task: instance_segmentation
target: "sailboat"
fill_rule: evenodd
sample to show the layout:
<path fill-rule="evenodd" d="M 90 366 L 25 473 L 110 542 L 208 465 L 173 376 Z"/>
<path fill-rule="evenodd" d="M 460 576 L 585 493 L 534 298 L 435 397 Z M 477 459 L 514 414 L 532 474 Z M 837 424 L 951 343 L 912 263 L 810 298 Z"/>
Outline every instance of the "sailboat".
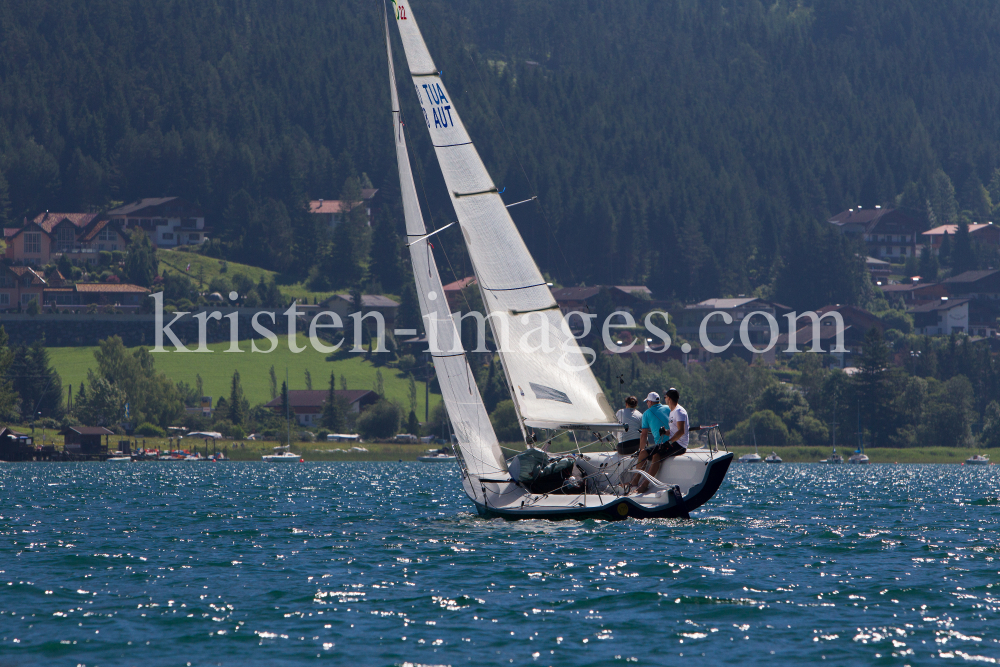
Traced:
<path fill-rule="evenodd" d="M 751 454 L 749 453 L 742 456 L 738 459 L 738 463 L 761 463 L 762 459 L 759 455 L 757 447 L 755 432 L 753 434 L 755 451 Z"/>
<path fill-rule="evenodd" d="M 771 463 L 782 463 L 783 461 L 781 457 L 774 451 L 770 455 L 765 458 L 765 462 L 770 464 Z"/>
<path fill-rule="evenodd" d="M 854 453 L 848 458 L 848 464 L 871 464 L 868 456 L 864 453 L 863 434 L 861 430 L 860 417 L 860 406 L 859 404 L 858 415 L 858 447 Z"/>
<path fill-rule="evenodd" d="M 837 412 L 836 397 L 835 395 L 834 404 L 834 418 L 832 424 L 832 433 L 833 451 L 832 455 L 828 458 L 820 461 L 820 463 L 827 464 L 844 464 L 844 458 L 836 452 L 836 429 L 837 425 L 836 416 Z"/>
<path fill-rule="evenodd" d="M 731 452 L 718 452 L 718 425 L 702 428 L 716 435 L 715 448 L 689 449 L 686 454 L 668 459 L 650 481 L 649 493 L 629 494 L 626 485 L 636 473 L 634 455 L 621 456 L 610 448 L 611 434 L 622 429 L 527 248 L 465 128 L 451 96 L 427 48 L 408 1 L 392 0 L 393 12 L 409 70 L 422 110 L 421 120 L 426 124 L 458 221 L 429 232 L 424 225 L 411 169 L 395 77 L 388 18 L 384 22 L 389 71 L 393 126 L 409 253 L 431 355 L 454 435 L 463 488 L 481 516 L 511 518 L 568 518 L 683 517 L 709 500 L 718 490 L 733 459 Z M 503 454 L 479 392 L 444 294 L 429 238 L 457 223 L 468 251 L 527 451 L 507 461 Z M 586 433 L 594 440 L 587 445 L 607 445 L 611 451 L 585 453 L 579 445 L 573 454 L 551 455 L 546 451 L 555 436 L 562 432 Z M 558 467 L 565 482 L 548 489 L 539 483 L 539 474 Z"/>

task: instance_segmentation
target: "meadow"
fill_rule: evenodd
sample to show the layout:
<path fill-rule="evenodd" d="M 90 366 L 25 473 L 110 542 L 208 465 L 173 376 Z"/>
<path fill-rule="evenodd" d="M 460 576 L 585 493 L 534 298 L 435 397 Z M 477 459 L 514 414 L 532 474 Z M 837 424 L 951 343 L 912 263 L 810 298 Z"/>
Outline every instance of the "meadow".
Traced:
<path fill-rule="evenodd" d="M 274 367 L 279 387 L 287 375 L 290 390 L 307 389 L 305 371 L 310 371 L 313 390 L 328 390 L 331 373 L 337 376 L 337 389 L 341 389 L 341 376 L 346 382 L 347 389 L 375 389 L 378 375 L 381 370 L 385 397 L 398 403 L 407 411 L 410 407 L 408 378 L 392 367 L 378 368 L 360 356 L 327 361 L 327 355 L 317 352 L 309 345 L 307 336 L 299 333 L 296 345 L 307 348 L 298 354 L 289 350 L 287 336 L 278 336 L 278 344 L 273 353 L 255 353 L 250 351 L 250 340 L 241 341 L 239 346 L 243 353 L 228 353 L 229 342 L 209 344 L 210 353 L 189 353 L 167 352 L 154 354 L 156 371 L 165 373 L 173 382 L 183 381 L 194 387 L 200 374 L 204 395 L 213 397 L 214 401 L 223 396 L 228 397 L 233 372 L 239 370 L 244 393 L 251 406 L 271 400 L 270 367 Z M 86 379 L 88 370 L 96 367 L 94 356 L 95 347 L 61 347 L 48 349 L 52 365 L 57 370 L 64 384 L 72 384 L 75 392 Z M 425 419 L 425 383 L 417 381 L 417 414 L 420 421 Z M 441 401 L 441 395 L 430 393 L 430 411 Z M 267 343 L 258 343 L 258 347 L 267 347 Z"/>
<path fill-rule="evenodd" d="M 207 288 L 214 277 L 221 275 L 231 278 L 238 273 L 246 276 L 257 284 L 262 277 L 267 281 L 274 279 L 280 291 L 285 297 L 298 299 L 302 303 L 320 302 L 338 292 L 333 291 L 317 292 L 310 290 L 303 281 L 297 281 L 281 274 L 262 268 L 230 261 L 226 261 L 192 252 L 166 249 L 158 249 L 157 254 L 161 274 L 165 269 L 186 274 L 202 288 Z"/>

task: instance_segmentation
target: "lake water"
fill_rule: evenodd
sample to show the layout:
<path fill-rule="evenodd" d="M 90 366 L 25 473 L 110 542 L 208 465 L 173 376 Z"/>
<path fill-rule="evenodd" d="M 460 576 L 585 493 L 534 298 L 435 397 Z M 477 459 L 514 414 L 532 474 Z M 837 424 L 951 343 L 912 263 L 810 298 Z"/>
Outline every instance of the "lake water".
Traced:
<path fill-rule="evenodd" d="M 462 494 L 454 465 L 409 463 L 203 464 L 166 463 L 0 464 L 0 665 L 277 665 L 310 663 L 369 665 L 569 665 L 720 663 L 928 664 L 938 658 L 993 663 L 1000 659 L 1000 551 L 998 547 L 1000 475 L 996 466 L 874 465 L 864 468 L 809 465 L 733 466 L 719 494 L 688 521 L 516 522 L 480 519 Z"/>

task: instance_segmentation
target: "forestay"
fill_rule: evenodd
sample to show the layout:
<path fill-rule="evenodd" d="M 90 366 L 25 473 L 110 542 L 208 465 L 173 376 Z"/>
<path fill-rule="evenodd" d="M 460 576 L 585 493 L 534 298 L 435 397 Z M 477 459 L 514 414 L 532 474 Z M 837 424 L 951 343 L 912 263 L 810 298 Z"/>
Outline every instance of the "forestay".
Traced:
<path fill-rule="evenodd" d="M 456 325 L 450 314 L 430 245 L 425 239 L 409 247 L 420 308 L 429 337 L 436 333 L 436 348 L 446 352 L 432 352 L 433 361 L 444 402 L 457 438 L 460 456 L 467 472 L 478 478 L 506 477 L 507 467 L 472 373 L 464 354 L 451 352 L 459 340 Z M 426 234 L 411 170 L 399 108 L 388 28 L 386 19 L 387 51 L 390 77 L 395 143 L 407 236 L 411 241 Z"/>
<path fill-rule="evenodd" d="M 527 249 L 481 159 L 467 133 L 427 49 L 407 1 L 393 0 L 397 24 L 424 116 L 482 293 L 486 310 L 518 412 L 526 426 L 546 428 L 619 428 L 615 416 L 531 255 Z"/>

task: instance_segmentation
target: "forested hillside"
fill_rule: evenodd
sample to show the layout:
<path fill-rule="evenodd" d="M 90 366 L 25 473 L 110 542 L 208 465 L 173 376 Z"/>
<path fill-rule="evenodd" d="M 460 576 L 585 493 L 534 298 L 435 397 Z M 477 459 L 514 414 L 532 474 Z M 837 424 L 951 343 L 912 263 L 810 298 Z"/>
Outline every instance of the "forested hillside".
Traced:
<path fill-rule="evenodd" d="M 646 283 L 659 294 L 687 300 L 766 289 L 809 278 L 844 284 L 843 302 L 858 298 L 856 283 L 836 275 L 852 251 L 815 230 L 827 216 L 851 205 L 900 204 L 932 223 L 1000 217 L 1000 4 L 986 0 L 929 0 L 754 2 L 496 0 L 492 2 L 417 0 L 412 7 L 460 112 L 508 202 L 538 194 L 540 202 L 511 209 L 541 268 L 561 283 Z M 388 226 L 376 231 L 371 264 L 349 239 L 367 278 L 395 289 L 401 280 L 386 260 L 396 255 L 399 220 L 380 7 L 378 1 L 114 0 L 6 0 L 0 11 L 0 216 L 15 223 L 42 210 L 75 210 L 148 196 L 181 195 L 203 206 L 222 243 L 212 251 L 284 272 L 320 274 L 334 286 L 358 281 L 357 272 L 337 273 L 338 239 L 325 238 L 302 211 L 308 198 L 336 198 L 364 173 L 382 192 Z M 412 122 L 413 155 L 435 225 L 454 219 L 425 132 Z M 444 272 L 467 272 L 458 234 L 442 233 Z M 781 262 L 791 239 L 817 238 L 815 261 Z M 420 114 L 409 85 L 400 85 L 405 112 L 414 119 Z"/>

